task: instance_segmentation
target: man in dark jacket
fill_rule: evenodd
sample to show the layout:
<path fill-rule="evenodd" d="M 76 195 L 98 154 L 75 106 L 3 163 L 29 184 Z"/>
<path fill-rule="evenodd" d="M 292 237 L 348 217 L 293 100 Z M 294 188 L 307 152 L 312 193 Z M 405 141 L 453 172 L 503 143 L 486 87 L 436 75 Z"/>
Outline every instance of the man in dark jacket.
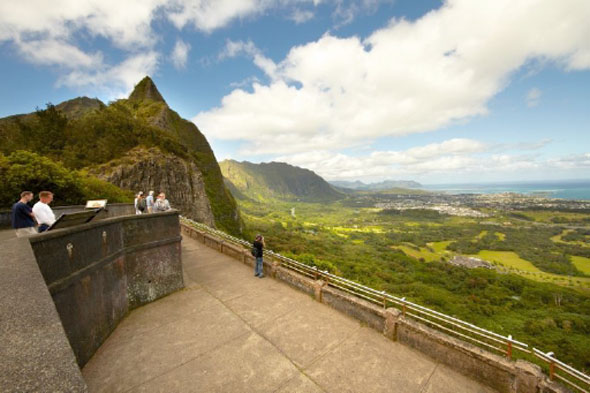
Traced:
<path fill-rule="evenodd" d="M 13 205 L 11 213 L 12 226 L 16 231 L 16 237 L 22 237 L 32 235 L 38 233 L 35 229 L 34 212 L 33 214 L 32 209 L 28 204 L 33 198 L 33 193 L 30 191 L 22 191 L 20 200 Z"/>
<path fill-rule="evenodd" d="M 263 249 L 265 245 L 263 235 L 258 234 L 255 239 L 253 246 L 253 253 L 256 259 L 255 272 L 255 276 L 262 278 L 264 277 L 263 270 Z"/>

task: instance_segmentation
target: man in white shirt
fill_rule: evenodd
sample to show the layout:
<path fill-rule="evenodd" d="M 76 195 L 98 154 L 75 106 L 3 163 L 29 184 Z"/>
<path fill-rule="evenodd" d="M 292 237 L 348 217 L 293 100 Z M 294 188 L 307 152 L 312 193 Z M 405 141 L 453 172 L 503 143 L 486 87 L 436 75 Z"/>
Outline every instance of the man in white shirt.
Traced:
<path fill-rule="evenodd" d="M 49 206 L 53 199 L 53 193 L 49 191 L 42 191 L 39 195 L 40 200 L 34 205 L 32 210 L 39 225 L 38 230 L 40 233 L 45 231 L 56 221 L 55 216 L 52 210 Z"/>

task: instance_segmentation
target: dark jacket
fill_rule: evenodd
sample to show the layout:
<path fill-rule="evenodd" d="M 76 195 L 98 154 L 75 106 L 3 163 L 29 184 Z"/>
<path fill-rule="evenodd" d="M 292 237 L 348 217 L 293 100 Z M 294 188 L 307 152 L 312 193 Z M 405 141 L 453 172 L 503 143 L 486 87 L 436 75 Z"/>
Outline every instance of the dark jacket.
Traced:
<path fill-rule="evenodd" d="M 254 241 L 253 246 L 254 251 L 255 249 L 255 254 L 254 256 L 258 258 L 261 257 L 263 257 L 263 246 L 262 242 L 258 241 Z"/>

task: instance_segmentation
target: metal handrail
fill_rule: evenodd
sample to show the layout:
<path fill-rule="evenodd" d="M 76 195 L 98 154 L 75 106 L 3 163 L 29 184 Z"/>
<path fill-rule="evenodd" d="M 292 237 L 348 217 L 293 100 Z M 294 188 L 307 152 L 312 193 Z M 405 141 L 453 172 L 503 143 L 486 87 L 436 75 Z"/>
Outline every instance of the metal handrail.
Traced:
<path fill-rule="evenodd" d="M 560 361 L 554 357 L 552 352 L 545 353 L 533 347 L 533 352 L 536 357 L 548 363 L 549 363 L 549 369 L 550 379 L 553 380 L 556 378 L 583 393 L 590 393 L 590 376 L 585 374 L 574 368 Z M 570 378 L 557 374 L 557 371 L 562 371 L 567 374 Z M 586 385 L 586 387 L 582 387 L 571 380 L 573 379 L 578 383 L 582 383 Z"/>
<path fill-rule="evenodd" d="M 552 353 L 545 353 L 535 348 L 530 349 L 528 344 L 518 341 L 509 336 L 504 336 L 462 320 L 394 296 L 383 291 L 379 291 L 356 282 L 319 269 L 315 266 L 308 265 L 270 250 L 264 250 L 264 255 L 268 256 L 280 261 L 282 266 L 316 279 L 324 279 L 327 285 L 334 287 L 378 305 L 386 307 L 388 302 L 394 305 L 401 306 L 403 315 L 427 324 L 435 328 L 476 343 L 481 346 L 504 353 L 510 359 L 514 348 L 526 354 L 532 354 L 550 366 L 550 379 L 558 378 L 583 393 L 590 393 L 590 380 L 589 376 L 555 358 Z M 181 220 L 188 222 L 192 226 L 198 228 L 207 233 L 213 234 L 231 242 L 250 248 L 252 243 L 181 216 Z M 567 378 L 555 373 L 554 368 L 564 372 L 579 383 L 586 384 L 589 388 L 582 388 Z M 502 344 L 502 348 L 490 342 Z M 463 332 L 455 331 L 460 328 Z M 451 326 L 443 326 L 441 323 Z"/>

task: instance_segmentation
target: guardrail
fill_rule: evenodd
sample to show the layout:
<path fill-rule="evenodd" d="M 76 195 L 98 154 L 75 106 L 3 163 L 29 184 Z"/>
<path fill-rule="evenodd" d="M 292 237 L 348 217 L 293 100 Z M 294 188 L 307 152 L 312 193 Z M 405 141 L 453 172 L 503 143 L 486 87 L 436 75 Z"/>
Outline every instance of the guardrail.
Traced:
<path fill-rule="evenodd" d="M 538 360 L 549 369 L 549 376 L 551 380 L 556 379 L 583 393 L 590 393 L 590 376 L 556 359 L 551 352 L 545 353 L 522 342 L 513 339 L 511 335 L 505 336 L 482 328 L 470 323 L 419 305 L 402 298 L 391 295 L 384 291 L 378 291 L 374 289 L 333 274 L 284 256 L 271 250 L 264 250 L 264 255 L 269 257 L 279 262 L 281 266 L 317 280 L 322 280 L 329 286 L 334 287 L 384 308 L 393 307 L 400 309 L 403 315 L 448 334 L 469 342 L 485 349 L 500 353 L 511 360 L 515 351 L 528 355 L 533 359 Z M 181 220 L 202 231 L 219 237 L 231 243 L 251 248 L 252 243 L 186 218 L 181 216 Z"/>

